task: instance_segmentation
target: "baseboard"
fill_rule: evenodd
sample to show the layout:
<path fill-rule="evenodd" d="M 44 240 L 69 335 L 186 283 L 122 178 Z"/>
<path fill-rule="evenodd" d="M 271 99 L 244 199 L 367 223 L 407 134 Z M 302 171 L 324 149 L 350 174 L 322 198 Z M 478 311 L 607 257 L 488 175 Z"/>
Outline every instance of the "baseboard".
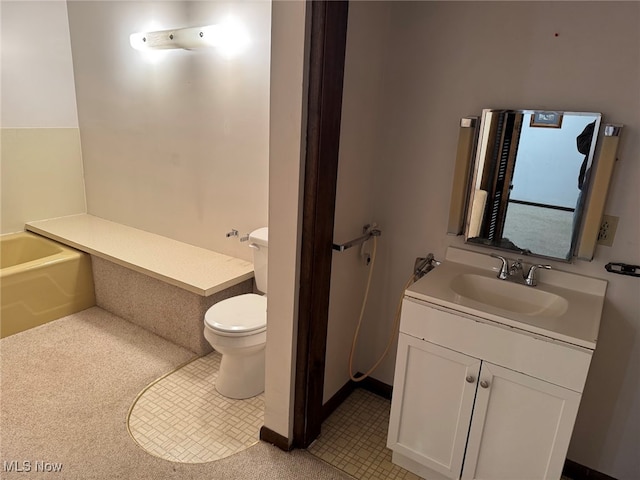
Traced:
<path fill-rule="evenodd" d="M 389 400 L 391 400 L 393 387 L 379 380 L 369 377 L 358 383 L 358 386 L 370 392 Z M 359 372 L 358 375 L 362 375 Z"/>
<path fill-rule="evenodd" d="M 322 407 L 322 419 L 323 421 L 327 419 L 346 399 L 351 393 L 355 390 L 357 383 L 350 380 L 342 386 Z"/>
<path fill-rule="evenodd" d="M 260 434 L 259 436 L 260 440 L 264 441 L 273 445 L 279 448 L 284 451 L 291 451 L 293 448 L 292 444 L 289 442 L 288 438 L 281 435 L 265 426 L 262 426 L 260 430 Z"/>
<path fill-rule="evenodd" d="M 327 419 L 346 399 L 356 388 L 361 388 L 389 400 L 391 399 L 392 391 L 392 386 L 378 380 L 369 377 L 359 382 L 355 382 L 350 380 L 341 387 L 322 407 L 322 415 L 323 421 Z M 355 377 L 362 375 L 359 371 Z"/>
<path fill-rule="evenodd" d="M 616 480 L 615 478 L 587 467 L 571 460 L 566 459 L 563 470 L 563 475 L 573 480 Z"/>

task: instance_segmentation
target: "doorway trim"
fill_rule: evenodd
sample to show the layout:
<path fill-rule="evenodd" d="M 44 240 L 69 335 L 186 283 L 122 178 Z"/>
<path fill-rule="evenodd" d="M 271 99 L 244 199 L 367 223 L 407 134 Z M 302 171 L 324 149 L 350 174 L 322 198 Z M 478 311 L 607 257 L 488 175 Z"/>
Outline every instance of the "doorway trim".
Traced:
<path fill-rule="evenodd" d="M 303 202 L 302 237 L 300 267 L 300 279 L 296 365 L 294 388 L 293 446 L 297 448 L 307 448 L 319 434 L 323 418 L 322 410 L 329 301 L 338 161 L 348 12 L 348 0 L 338 1 L 310 1 L 311 15 L 307 133 Z"/>

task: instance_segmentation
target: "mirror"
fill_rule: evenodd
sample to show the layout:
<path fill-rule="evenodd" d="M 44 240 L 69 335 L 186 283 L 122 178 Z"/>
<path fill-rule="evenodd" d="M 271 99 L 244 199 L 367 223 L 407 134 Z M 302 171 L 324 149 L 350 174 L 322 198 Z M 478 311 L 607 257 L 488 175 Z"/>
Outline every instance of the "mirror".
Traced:
<path fill-rule="evenodd" d="M 570 262 L 575 253 L 589 187 L 591 170 L 601 119 L 601 113 L 523 110 L 501 110 L 485 109 L 482 116 L 472 177 L 469 189 L 465 227 L 465 240 L 470 243 L 517 252 L 522 255 L 532 255 Z"/>

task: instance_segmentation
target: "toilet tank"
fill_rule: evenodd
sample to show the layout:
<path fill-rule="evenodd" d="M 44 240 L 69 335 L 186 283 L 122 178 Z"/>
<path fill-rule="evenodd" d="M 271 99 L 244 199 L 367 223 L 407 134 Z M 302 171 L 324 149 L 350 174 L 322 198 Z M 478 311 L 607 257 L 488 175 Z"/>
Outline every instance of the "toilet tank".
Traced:
<path fill-rule="evenodd" d="M 268 239 L 268 227 L 263 227 L 251 232 L 249 238 L 249 244 L 253 251 L 253 261 L 256 287 L 260 292 L 267 293 L 267 269 Z"/>

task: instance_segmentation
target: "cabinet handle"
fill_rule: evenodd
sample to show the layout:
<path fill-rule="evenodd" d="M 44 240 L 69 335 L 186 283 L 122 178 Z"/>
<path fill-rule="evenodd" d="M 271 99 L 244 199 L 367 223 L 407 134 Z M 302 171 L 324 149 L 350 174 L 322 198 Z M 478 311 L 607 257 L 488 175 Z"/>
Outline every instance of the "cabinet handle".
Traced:
<path fill-rule="evenodd" d="M 474 383 L 475 379 L 475 377 L 471 375 L 470 375 L 466 377 L 466 381 L 469 383 Z"/>
<path fill-rule="evenodd" d="M 485 380 L 484 380 L 480 382 L 480 386 L 483 388 L 488 388 L 489 386 L 489 382 Z"/>

